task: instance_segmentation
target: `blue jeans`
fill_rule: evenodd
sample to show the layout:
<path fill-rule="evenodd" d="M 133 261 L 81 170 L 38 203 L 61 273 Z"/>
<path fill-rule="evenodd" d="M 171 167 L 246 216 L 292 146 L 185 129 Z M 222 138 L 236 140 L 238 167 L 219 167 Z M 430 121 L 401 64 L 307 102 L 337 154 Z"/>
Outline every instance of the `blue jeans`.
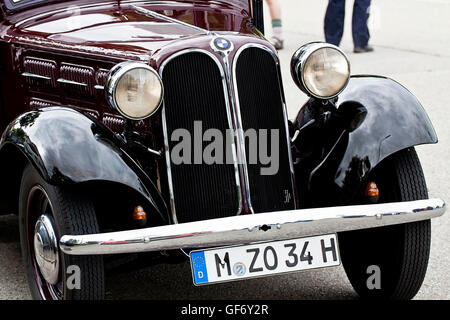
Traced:
<path fill-rule="evenodd" d="M 345 12 L 345 0 L 329 0 L 329 2 L 326 13 L 324 26 L 325 34 L 325 38 L 327 42 L 338 46 L 340 43 L 342 38 L 344 26 Z M 352 31 L 354 46 L 357 47 L 362 47 L 367 46 L 370 36 L 367 24 L 369 16 L 368 10 L 371 0 L 355 0 L 354 2 L 352 22 Z"/>

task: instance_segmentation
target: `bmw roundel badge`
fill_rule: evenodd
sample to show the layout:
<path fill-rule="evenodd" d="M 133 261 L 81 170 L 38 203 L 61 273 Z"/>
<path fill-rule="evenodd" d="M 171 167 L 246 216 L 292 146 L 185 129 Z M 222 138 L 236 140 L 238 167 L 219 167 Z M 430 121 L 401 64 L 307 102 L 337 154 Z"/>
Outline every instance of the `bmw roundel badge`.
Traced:
<path fill-rule="evenodd" d="M 231 43 L 229 40 L 222 38 L 217 38 L 215 39 L 214 40 L 214 44 L 215 48 L 221 51 L 226 51 L 230 49 L 231 47 Z"/>

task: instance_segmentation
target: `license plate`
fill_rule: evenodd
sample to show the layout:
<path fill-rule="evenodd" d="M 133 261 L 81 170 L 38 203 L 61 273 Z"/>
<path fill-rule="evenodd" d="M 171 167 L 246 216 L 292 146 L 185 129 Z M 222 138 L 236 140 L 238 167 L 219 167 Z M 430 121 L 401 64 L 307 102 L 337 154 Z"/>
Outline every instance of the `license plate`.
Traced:
<path fill-rule="evenodd" d="M 335 234 L 324 235 L 304 238 L 263 243 L 249 245 L 228 247 L 195 251 L 190 252 L 191 266 L 195 285 L 203 285 L 271 275 L 296 271 L 335 266 L 340 265 L 340 261 L 337 238 Z"/>

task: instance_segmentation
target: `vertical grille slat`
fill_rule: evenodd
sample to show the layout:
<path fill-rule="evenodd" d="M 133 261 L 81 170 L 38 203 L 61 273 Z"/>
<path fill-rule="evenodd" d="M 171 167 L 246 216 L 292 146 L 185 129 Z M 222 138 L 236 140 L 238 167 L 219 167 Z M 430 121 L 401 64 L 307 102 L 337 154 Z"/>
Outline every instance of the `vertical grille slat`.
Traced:
<path fill-rule="evenodd" d="M 264 129 L 271 130 L 276 129 L 279 133 L 279 168 L 277 173 L 273 175 L 261 175 L 261 168 L 268 165 L 254 164 L 248 164 L 248 172 L 252 205 L 255 213 L 294 209 L 295 205 L 294 194 L 292 183 L 292 175 L 289 156 L 289 149 L 286 130 L 286 117 L 283 110 L 284 106 L 280 88 L 278 67 L 274 59 L 268 51 L 256 47 L 248 47 L 241 52 L 235 66 L 236 80 L 242 123 L 244 131 L 251 129 L 259 130 Z M 249 145 L 247 140 L 246 147 L 247 162 L 249 162 Z M 270 143 L 268 149 L 270 154 Z M 270 133 L 268 137 L 270 142 Z"/>
<path fill-rule="evenodd" d="M 192 52 L 175 57 L 165 65 L 162 75 L 165 91 L 165 103 L 164 108 L 169 146 L 169 152 L 178 142 L 172 142 L 170 138 L 173 132 L 178 129 L 185 129 L 191 133 L 191 146 L 192 152 L 191 163 L 194 163 L 194 121 L 201 121 L 203 132 L 209 129 L 219 129 L 224 138 L 229 125 L 222 78 L 219 67 L 213 59 L 206 54 L 198 52 Z M 171 171 L 174 202 L 177 215 L 177 219 L 179 223 L 218 218 L 236 215 L 239 209 L 239 190 L 236 179 L 234 164 L 216 164 L 210 165 L 202 164 L 175 164 L 171 162 L 169 167 Z M 203 142 L 203 150 L 210 142 Z"/>

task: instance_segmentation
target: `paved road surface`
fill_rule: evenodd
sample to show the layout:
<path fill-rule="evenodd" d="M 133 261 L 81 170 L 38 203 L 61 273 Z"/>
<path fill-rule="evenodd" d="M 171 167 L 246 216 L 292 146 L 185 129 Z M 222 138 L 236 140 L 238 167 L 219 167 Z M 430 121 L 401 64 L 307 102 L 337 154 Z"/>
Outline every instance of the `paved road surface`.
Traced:
<path fill-rule="evenodd" d="M 371 32 L 375 52 L 361 55 L 352 54 L 352 48 L 350 19 L 346 19 L 346 29 L 341 47 L 347 52 L 351 61 L 353 73 L 378 74 L 391 77 L 399 81 L 414 93 L 423 104 L 436 128 L 440 141 L 438 145 L 417 147 L 427 179 L 430 197 L 438 197 L 450 201 L 450 176 L 449 172 L 450 144 L 449 106 L 447 96 L 450 90 L 450 0 L 376 0 L 372 9 Z M 107 297 L 122 299 L 134 298 L 151 299 L 215 299 L 219 298 L 242 299 L 353 299 L 357 298 L 341 267 L 248 281 L 197 288 L 193 287 L 189 264 L 179 265 L 162 265 L 135 272 L 107 277 Z M 281 0 L 283 5 L 286 46 L 280 53 L 289 114 L 292 119 L 306 98 L 291 81 L 288 67 L 291 55 L 300 45 L 312 40 L 323 40 L 322 25 L 327 0 Z M 17 231 L 17 221 L 14 216 L 0 217 L 0 299 L 28 299 L 29 295 L 20 255 Z M 433 220 L 432 247 L 429 268 L 425 281 L 416 299 L 450 299 L 450 277 L 448 272 L 450 264 L 450 212 L 446 216 Z M 269 15 L 266 9 L 266 31 L 270 35 Z M 347 11 L 350 18 L 352 1 L 347 1 Z"/>

